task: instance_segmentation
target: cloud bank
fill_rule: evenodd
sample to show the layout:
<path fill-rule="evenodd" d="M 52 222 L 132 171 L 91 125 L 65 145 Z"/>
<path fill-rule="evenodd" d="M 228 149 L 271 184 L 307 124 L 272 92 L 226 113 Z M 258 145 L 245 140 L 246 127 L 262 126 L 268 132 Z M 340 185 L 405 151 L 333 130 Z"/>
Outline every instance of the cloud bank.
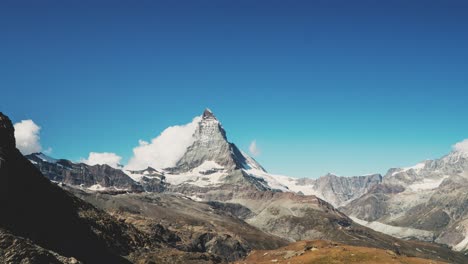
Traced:
<path fill-rule="evenodd" d="M 32 153 L 39 152 L 43 149 L 40 143 L 40 138 L 39 134 L 41 128 L 31 120 L 23 120 L 15 124 L 14 125 L 15 133 L 14 133 L 16 141 L 16 146 L 24 156 Z"/>
<path fill-rule="evenodd" d="M 249 147 L 249 151 L 251 155 L 255 156 L 259 156 L 261 153 L 261 152 L 258 146 L 257 145 L 256 140 L 253 140 L 250 145 Z"/>
<path fill-rule="evenodd" d="M 114 153 L 105 152 L 101 153 L 94 152 L 90 152 L 89 155 L 88 159 L 83 159 L 79 161 L 81 162 L 90 165 L 98 165 L 106 164 L 114 168 L 118 168 L 122 158 Z"/>
<path fill-rule="evenodd" d="M 454 151 L 461 152 L 463 152 L 468 153 L 468 139 L 464 139 L 463 141 L 457 143 L 452 147 Z"/>
<path fill-rule="evenodd" d="M 195 117 L 192 122 L 185 125 L 175 126 L 170 127 L 164 130 L 160 135 L 148 142 L 141 140 L 139 141 L 139 145 L 133 149 L 133 156 L 129 161 L 126 169 L 136 170 L 145 168 L 149 166 L 156 168 L 166 168 L 175 166 L 177 162 L 181 159 L 186 150 L 193 142 L 193 135 L 202 117 Z"/>

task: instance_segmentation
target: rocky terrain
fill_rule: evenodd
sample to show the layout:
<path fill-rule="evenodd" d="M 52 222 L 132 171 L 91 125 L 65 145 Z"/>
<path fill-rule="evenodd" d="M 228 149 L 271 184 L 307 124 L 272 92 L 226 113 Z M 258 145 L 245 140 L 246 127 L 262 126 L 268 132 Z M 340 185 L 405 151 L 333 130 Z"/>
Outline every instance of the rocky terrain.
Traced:
<path fill-rule="evenodd" d="M 369 247 L 393 250 L 403 255 L 427 258 L 463 264 L 464 256 L 440 245 L 402 240 L 371 230 L 355 223 L 349 218 L 324 201 L 313 196 L 302 196 L 291 193 L 265 191 L 261 192 L 251 192 L 246 196 L 239 196 L 227 202 L 196 202 L 185 196 L 173 193 L 131 194 L 123 194 L 113 195 L 98 193 L 69 188 L 72 193 L 96 206 L 105 210 L 118 219 L 134 226 L 151 237 L 157 237 L 160 242 L 168 244 L 177 249 L 188 252 L 207 252 L 224 261 L 233 261 L 247 256 L 251 250 L 274 249 L 294 241 L 316 239 L 325 239 L 354 246 Z"/>
<path fill-rule="evenodd" d="M 174 167 L 166 168 L 117 169 L 104 165 L 89 165 L 51 158 L 39 153 L 27 156 L 30 162 L 23 157 L 16 156 L 15 160 L 21 160 L 23 169 L 28 168 L 27 174 L 42 179 L 47 189 L 59 190 L 67 199 L 55 198 L 64 203 L 71 198 L 77 206 L 66 209 L 85 219 L 85 228 L 90 228 L 98 234 L 98 240 L 111 241 L 103 246 L 112 257 L 136 263 L 213 263 L 238 260 L 247 256 L 253 250 L 271 250 L 295 241 L 325 239 L 353 246 L 378 248 L 395 252 L 402 255 L 441 260 L 454 263 L 464 263 L 467 258 L 438 244 L 403 240 L 377 232 L 364 226 L 374 227 L 353 213 L 351 218 L 334 207 L 340 205 L 355 209 L 366 213 L 370 202 L 374 202 L 369 212 L 385 215 L 385 207 L 380 207 L 381 201 L 406 189 L 400 185 L 387 183 L 379 174 L 350 177 L 340 177 L 330 174 L 316 180 L 295 178 L 270 174 L 257 162 L 228 141 L 225 130 L 211 111 L 206 110 L 195 128 L 191 145 Z M 35 244 L 65 258 L 74 257 L 89 264 L 85 256 L 71 254 L 40 243 L 28 236 Z M 61 211 L 49 212 L 50 208 L 62 208 L 56 202 L 41 201 L 50 206 L 45 212 L 53 216 Z M 355 208 L 350 206 L 376 192 L 381 196 L 375 200 L 370 198 Z M 27 190 L 22 194 L 28 198 L 38 194 Z M 37 169 L 41 171 L 50 181 L 44 178 Z M 19 173 L 20 168 L 10 172 Z M 7 132 L 5 138 L 11 137 Z M 416 236 L 404 238 L 421 238 Z M 5 193 L 12 190 L 7 188 Z"/>
<path fill-rule="evenodd" d="M 383 232 L 404 238 L 414 238 L 446 244 L 459 251 L 466 251 L 468 247 L 468 153 L 461 151 L 454 151 L 441 159 L 425 161 L 410 168 L 390 169 L 383 179 L 383 183 L 369 190 L 366 194 L 343 207 L 342 211 L 353 217 L 362 224 Z"/>
<path fill-rule="evenodd" d="M 145 191 L 158 192 L 163 191 L 165 187 L 164 176 L 157 173 L 153 168 L 148 168 L 144 170 L 124 172 L 120 169 L 116 169 L 104 164 L 91 166 L 83 163 L 74 163 L 65 159 L 54 159 L 42 153 L 33 153 L 25 157 L 32 163 L 48 178 L 52 181 L 68 185 L 77 186 L 93 190 L 121 191 L 140 192 Z M 138 181 L 133 180 L 128 174 L 133 173 L 142 175 Z"/>
<path fill-rule="evenodd" d="M 248 170 L 254 175 L 278 182 L 287 188 L 287 191 L 289 191 L 305 195 L 314 195 L 328 202 L 336 207 L 343 206 L 367 193 L 371 189 L 382 182 L 382 176 L 379 174 L 374 174 L 359 176 L 339 176 L 329 173 L 316 179 L 308 178 L 296 178 L 279 175 L 274 175 L 264 172 L 252 170 Z"/>
<path fill-rule="evenodd" d="M 208 252 L 226 261 L 232 261 L 244 257 L 253 249 L 273 249 L 288 244 L 287 240 L 264 232 L 248 224 L 242 220 L 251 215 L 250 210 L 238 204 L 230 204 L 215 202 L 203 203 L 194 201 L 187 197 L 177 194 L 156 193 L 146 194 L 121 194 L 117 195 L 95 194 L 75 189 L 71 189 L 77 196 L 110 213 L 118 219 L 134 226 L 138 229 L 152 237 L 183 251 L 194 252 Z"/>
<path fill-rule="evenodd" d="M 0 263 L 45 263 L 58 264 L 62 263 L 73 264 L 78 264 L 83 263 L 73 258 L 74 257 L 69 258 L 62 256 L 50 250 L 41 247 L 26 239 L 13 235 L 6 230 L 0 229 Z"/>
<path fill-rule="evenodd" d="M 267 264 L 274 263 L 286 263 L 293 264 L 308 263 L 327 264 L 329 263 L 344 264 L 354 263 L 359 264 L 368 264 L 375 263 L 392 264 L 396 263 L 405 264 L 439 264 L 448 262 L 438 261 L 427 259 L 404 256 L 395 251 L 378 249 L 365 247 L 360 247 L 350 246 L 332 242 L 320 240 L 314 241 L 303 241 L 291 244 L 285 247 L 274 250 L 264 250 L 254 251 L 245 259 L 236 263 L 240 264 L 261 263 Z"/>

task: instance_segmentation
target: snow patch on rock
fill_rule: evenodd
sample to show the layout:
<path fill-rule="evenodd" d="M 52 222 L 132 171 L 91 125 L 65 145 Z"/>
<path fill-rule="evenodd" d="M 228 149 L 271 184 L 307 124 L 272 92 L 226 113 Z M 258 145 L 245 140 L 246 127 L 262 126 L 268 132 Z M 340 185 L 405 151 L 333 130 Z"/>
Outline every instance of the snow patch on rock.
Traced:
<path fill-rule="evenodd" d="M 201 165 L 187 172 L 178 174 L 171 174 L 169 173 L 165 174 L 167 182 L 173 185 L 188 184 L 198 186 L 200 187 L 217 186 L 221 184 L 224 177 L 229 174 L 224 170 L 224 167 L 218 164 L 214 161 L 204 161 Z"/>
<path fill-rule="evenodd" d="M 372 229 L 379 232 L 399 238 L 405 239 L 406 238 L 416 238 L 423 241 L 432 241 L 433 239 L 434 233 L 430 231 L 424 230 L 405 227 L 401 227 L 389 225 L 375 221 L 371 222 L 368 222 L 354 217 L 350 217 L 353 221 L 359 224 Z"/>
<path fill-rule="evenodd" d="M 434 179 L 426 178 L 419 182 L 414 183 L 408 186 L 408 189 L 414 191 L 430 190 L 433 189 L 438 188 L 443 181 L 450 176 L 445 176 L 439 179 Z"/>

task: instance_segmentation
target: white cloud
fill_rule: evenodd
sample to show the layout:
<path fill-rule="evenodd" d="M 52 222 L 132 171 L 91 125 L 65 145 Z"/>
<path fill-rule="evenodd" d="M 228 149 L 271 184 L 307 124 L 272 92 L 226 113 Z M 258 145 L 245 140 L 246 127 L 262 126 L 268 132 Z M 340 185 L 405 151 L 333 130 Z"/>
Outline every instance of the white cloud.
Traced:
<path fill-rule="evenodd" d="M 50 147 L 49 147 L 41 152 L 43 152 L 43 153 L 47 155 L 51 155 L 53 151 L 54 150 Z"/>
<path fill-rule="evenodd" d="M 463 152 L 468 153 L 468 139 L 464 139 L 463 141 L 459 142 L 452 146 L 453 150 L 459 152 Z"/>
<path fill-rule="evenodd" d="M 101 153 L 94 152 L 90 152 L 89 155 L 88 159 L 83 159 L 79 161 L 81 162 L 90 165 L 98 165 L 106 164 L 114 168 L 118 168 L 122 158 L 114 153 L 105 152 Z"/>
<path fill-rule="evenodd" d="M 39 152 L 42 150 L 39 133 L 41 128 L 31 120 L 22 120 L 21 122 L 14 124 L 15 132 L 16 146 L 24 156 L 32 153 Z"/>
<path fill-rule="evenodd" d="M 160 135 L 148 142 L 139 139 L 139 145 L 133 149 L 133 156 L 126 167 L 128 169 L 143 169 L 149 166 L 156 168 L 166 168 L 175 166 L 177 162 L 181 159 L 186 150 L 193 142 L 193 135 L 202 117 L 195 117 L 192 122 L 185 125 L 175 126 L 170 127 L 164 130 Z"/>
<path fill-rule="evenodd" d="M 256 140 L 253 140 L 250 145 L 249 148 L 249 152 L 254 156 L 258 156 L 262 153 L 261 152 L 258 146 L 257 145 Z"/>

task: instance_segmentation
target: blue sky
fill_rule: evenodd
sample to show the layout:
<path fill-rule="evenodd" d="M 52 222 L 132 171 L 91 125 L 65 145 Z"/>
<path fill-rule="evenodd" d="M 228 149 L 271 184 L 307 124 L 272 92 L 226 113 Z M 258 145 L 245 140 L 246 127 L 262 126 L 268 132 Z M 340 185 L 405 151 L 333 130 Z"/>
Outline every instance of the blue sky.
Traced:
<path fill-rule="evenodd" d="M 452 145 L 468 136 L 468 2 L 462 1 L 372 1 L 225 1 L 0 1 L 0 80 L 1 100 L 0 109 L 16 121 L 31 119 L 41 127 L 41 145 L 53 149 L 52 156 L 76 160 L 87 157 L 89 152 L 115 152 L 128 160 L 139 139 L 149 141 L 169 126 L 188 123 L 206 107 L 210 107 L 222 122 L 230 140 L 245 150 L 254 139 L 262 152 L 257 158 L 268 171 L 295 176 L 317 177 L 330 171 L 343 175 L 384 172 L 391 167 L 411 165 L 426 158 L 434 158 L 448 153 Z"/>

